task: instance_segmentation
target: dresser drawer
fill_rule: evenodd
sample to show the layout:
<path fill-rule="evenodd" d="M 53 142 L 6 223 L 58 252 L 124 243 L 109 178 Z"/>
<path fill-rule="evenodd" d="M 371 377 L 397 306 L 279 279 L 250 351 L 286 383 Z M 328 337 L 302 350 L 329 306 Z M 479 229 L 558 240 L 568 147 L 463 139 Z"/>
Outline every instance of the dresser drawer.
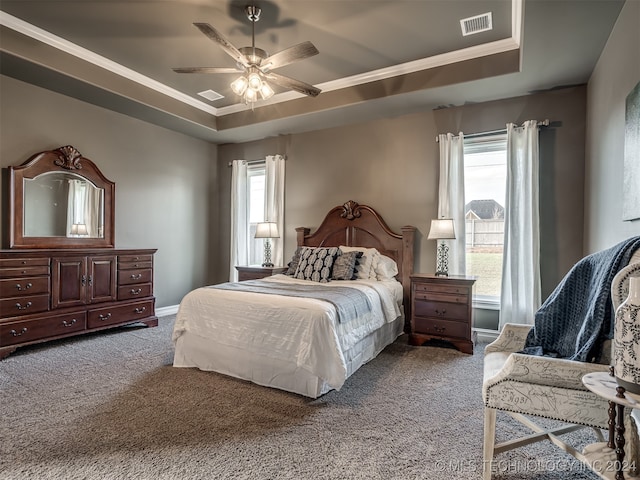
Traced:
<path fill-rule="evenodd" d="M 5 317 L 9 317 L 25 315 L 45 311 L 49 309 L 49 294 L 28 296 L 28 295 L 0 300 L 0 316 Z"/>
<path fill-rule="evenodd" d="M 44 293 L 49 293 L 49 277 L 26 277 L 24 278 L 0 280 L 0 297 L 4 298 L 18 296 L 30 295 Z"/>
<path fill-rule="evenodd" d="M 429 317 L 442 318 L 448 320 L 455 320 L 464 322 L 468 322 L 469 317 L 468 304 L 463 304 L 427 301 L 414 301 L 414 315 L 424 317 Z"/>
<path fill-rule="evenodd" d="M 107 307 L 88 311 L 88 317 L 87 326 L 89 329 L 98 328 L 109 325 L 134 321 L 137 319 L 142 319 L 154 315 L 154 300 L 149 300 L 141 302 L 131 303 L 125 305 L 116 305 L 112 307 Z"/>
<path fill-rule="evenodd" d="M 152 268 L 153 256 L 151 255 L 119 255 L 118 258 L 118 263 L 119 269 Z"/>
<path fill-rule="evenodd" d="M 136 285 L 130 285 L 122 286 L 118 288 L 118 300 L 123 300 L 139 298 L 147 297 L 152 295 L 152 284 L 138 284 Z"/>
<path fill-rule="evenodd" d="M 0 269 L 7 268 L 14 268 L 36 266 L 49 266 L 49 258 L 14 258 L 10 259 L 0 259 Z"/>
<path fill-rule="evenodd" d="M 29 266 L 14 268 L 0 268 L 0 278 L 16 278 L 28 276 L 45 275 L 49 275 L 49 265 L 45 266 Z"/>
<path fill-rule="evenodd" d="M 445 293 L 423 292 L 415 292 L 414 295 L 415 300 L 442 302 L 465 304 L 468 304 L 469 299 L 467 295 L 457 295 Z"/>
<path fill-rule="evenodd" d="M 78 312 L 59 315 L 42 317 L 37 319 L 16 322 L 0 323 L 0 346 L 4 346 L 32 341 L 45 338 L 62 335 L 83 330 L 86 328 L 86 316 L 85 312 Z"/>
<path fill-rule="evenodd" d="M 425 334 L 433 336 L 450 337 L 456 337 L 466 339 L 470 339 L 470 326 L 466 323 L 450 321 L 418 318 L 414 318 L 414 332 L 420 334 Z"/>
<path fill-rule="evenodd" d="M 452 294 L 458 294 L 467 295 L 469 289 L 465 287 L 454 286 L 448 285 L 430 284 L 424 283 L 414 283 L 414 290 L 416 293 L 421 292 L 439 293 Z"/>
<path fill-rule="evenodd" d="M 135 269 L 133 270 L 118 270 L 118 285 L 128 285 L 133 284 L 152 283 L 152 269 Z"/>

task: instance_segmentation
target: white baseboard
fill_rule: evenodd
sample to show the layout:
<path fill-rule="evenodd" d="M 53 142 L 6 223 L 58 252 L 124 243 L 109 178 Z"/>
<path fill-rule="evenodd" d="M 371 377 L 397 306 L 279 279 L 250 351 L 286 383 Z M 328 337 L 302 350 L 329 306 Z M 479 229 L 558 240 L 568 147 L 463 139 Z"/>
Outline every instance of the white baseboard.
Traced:
<path fill-rule="evenodd" d="M 473 330 L 477 335 L 477 341 L 485 343 L 489 343 L 497 339 L 499 333 L 497 330 L 478 328 L 473 328 Z"/>
<path fill-rule="evenodd" d="M 155 309 L 155 313 L 157 317 L 167 316 L 177 314 L 179 305 L 171 305 L 173 306 L 168 306 Z"/>

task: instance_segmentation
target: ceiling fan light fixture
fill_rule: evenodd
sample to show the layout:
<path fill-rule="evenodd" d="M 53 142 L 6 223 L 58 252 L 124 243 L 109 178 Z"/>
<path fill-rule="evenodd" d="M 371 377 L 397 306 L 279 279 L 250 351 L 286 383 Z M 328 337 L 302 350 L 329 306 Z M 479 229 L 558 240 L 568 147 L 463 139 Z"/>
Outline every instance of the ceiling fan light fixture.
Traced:
<path fill-rule="evenodd" d="M 245 93 L 244 98 L 246 102 L 251 104 L 255 102 L 257 99 L 257 93 L 254 89 L 248 88 Z"/>
<path fill-rule="evenodd" d="M 256 92 L 260 90 L 263 84 L 263 82 L 258 73 L 254 71 L 252 71 L 248 76 L 247 80 L 248 82 L 248 87 Z"/>
<path fill-rule="evenodd" d="M 267 82 L 263 82 L 260 91 L 260 93 L 263 99 L 266 100 L 270 98 L 274 95 L 274 91 Z"/>
<path fill-rule="evenodd" d="M 249 84 L 248 80 L 245 76 L 241 76 L 231 83 L 231 88 L 234 93 L 240 96 L 242 96 L 248 88 Z"/>

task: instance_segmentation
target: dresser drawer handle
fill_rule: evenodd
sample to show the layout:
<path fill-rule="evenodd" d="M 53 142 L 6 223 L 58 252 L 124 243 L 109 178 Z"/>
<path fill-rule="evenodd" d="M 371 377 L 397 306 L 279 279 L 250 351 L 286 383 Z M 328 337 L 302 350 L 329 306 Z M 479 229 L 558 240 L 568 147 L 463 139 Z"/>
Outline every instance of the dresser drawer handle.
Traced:
<path fill-rule="evenodd" d="M 27 263 L 26 259 L 25 261 L 24 259 L 21 263 L 24 265 L 28 264 Z"/>
<path fill-rule="evenodd" d="M 24 270 L 20 273 L 25 274 L 29 273 L 28 272 L 27 270 Z"/>
<path fill-rule="evenodd" d="M 435 309 L 435 313 L 438 315 L 443 316 L 446 314 L 446 309 L 442 310 Z"/>
<path fill-rule="evenodd" d="M 132 289 L 130 290 L 130 294 L 135 295 L 139 295 L 142 291 L 141 287 L 136 289 Z"/>
<path fill-rule="evenodd" d="M 135 313 L 138 314 L 142 313 L 146 311 L 146 307 L 138 307 L 136 308 L 135 309 Z"/>
<path fill-rule="evenodd" d="M 446 329 L 447 328 L 443 327 L 434 326 L 434 330 L 438 333 L 444 333 Z"/>
<path fill-rule="evenodd" d="M 140 279 L 142 278 L 142 274 L 138 273 L 140 274 L 134 274 L 130 275 L 130 278 L 136 280 Z"/>
<path fill-rule="evenodd" d="M 20 332 L 16 332 L 18 331 L 12 329 L 10 332 L 10 333 L 13 337 L 17 337 L 22 335 L 28 331 L 27 327 L 23 327 Z"/>
<path fill-rule="evenodd" d="M 18 310 L 24 310 L 32 306 L 32 302 L 27 302 L 23 307 L 20 303 L 16 303 L 15 305 Z"/>
<path fill-rule="evenodd" d="M 107 320 L 111 317 L 111 313 L 109 313 L 105 315 L 99 314 L 99 319 L 103 321 Z"/>
<path fill-rule="evenodd" d="M 18 289 L 16 290 L 23 291 L 29 289 L 33 286 L 32 285 L 31 283 L 27 283 L 23 288 L 21 285 L 22 284 L 17 284 L 14 286 Z"/>
<path fill-rule="evenodd" d="M 64 327 L 69 327 L 76 323 L 77 321 L 78 320 L 74 318 L 71 322 L 67 322 L 66 320 L 62 320 L 64 321 L 62 322 Z"/>

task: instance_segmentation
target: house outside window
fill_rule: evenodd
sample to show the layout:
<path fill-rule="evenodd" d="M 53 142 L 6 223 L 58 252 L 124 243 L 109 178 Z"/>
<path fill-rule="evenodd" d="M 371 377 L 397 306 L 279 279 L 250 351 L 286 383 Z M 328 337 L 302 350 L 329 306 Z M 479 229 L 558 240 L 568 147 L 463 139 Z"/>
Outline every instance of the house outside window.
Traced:
<path fill-rule="evenodd" d="M 464 143 L 465 218 L 466 242 L 466 274 L 476 276 L 474 303 L 498 307 L 500 301 L 504 231 L 506 187 L 506 134 L 499 134 L 465 138 Z"/>

